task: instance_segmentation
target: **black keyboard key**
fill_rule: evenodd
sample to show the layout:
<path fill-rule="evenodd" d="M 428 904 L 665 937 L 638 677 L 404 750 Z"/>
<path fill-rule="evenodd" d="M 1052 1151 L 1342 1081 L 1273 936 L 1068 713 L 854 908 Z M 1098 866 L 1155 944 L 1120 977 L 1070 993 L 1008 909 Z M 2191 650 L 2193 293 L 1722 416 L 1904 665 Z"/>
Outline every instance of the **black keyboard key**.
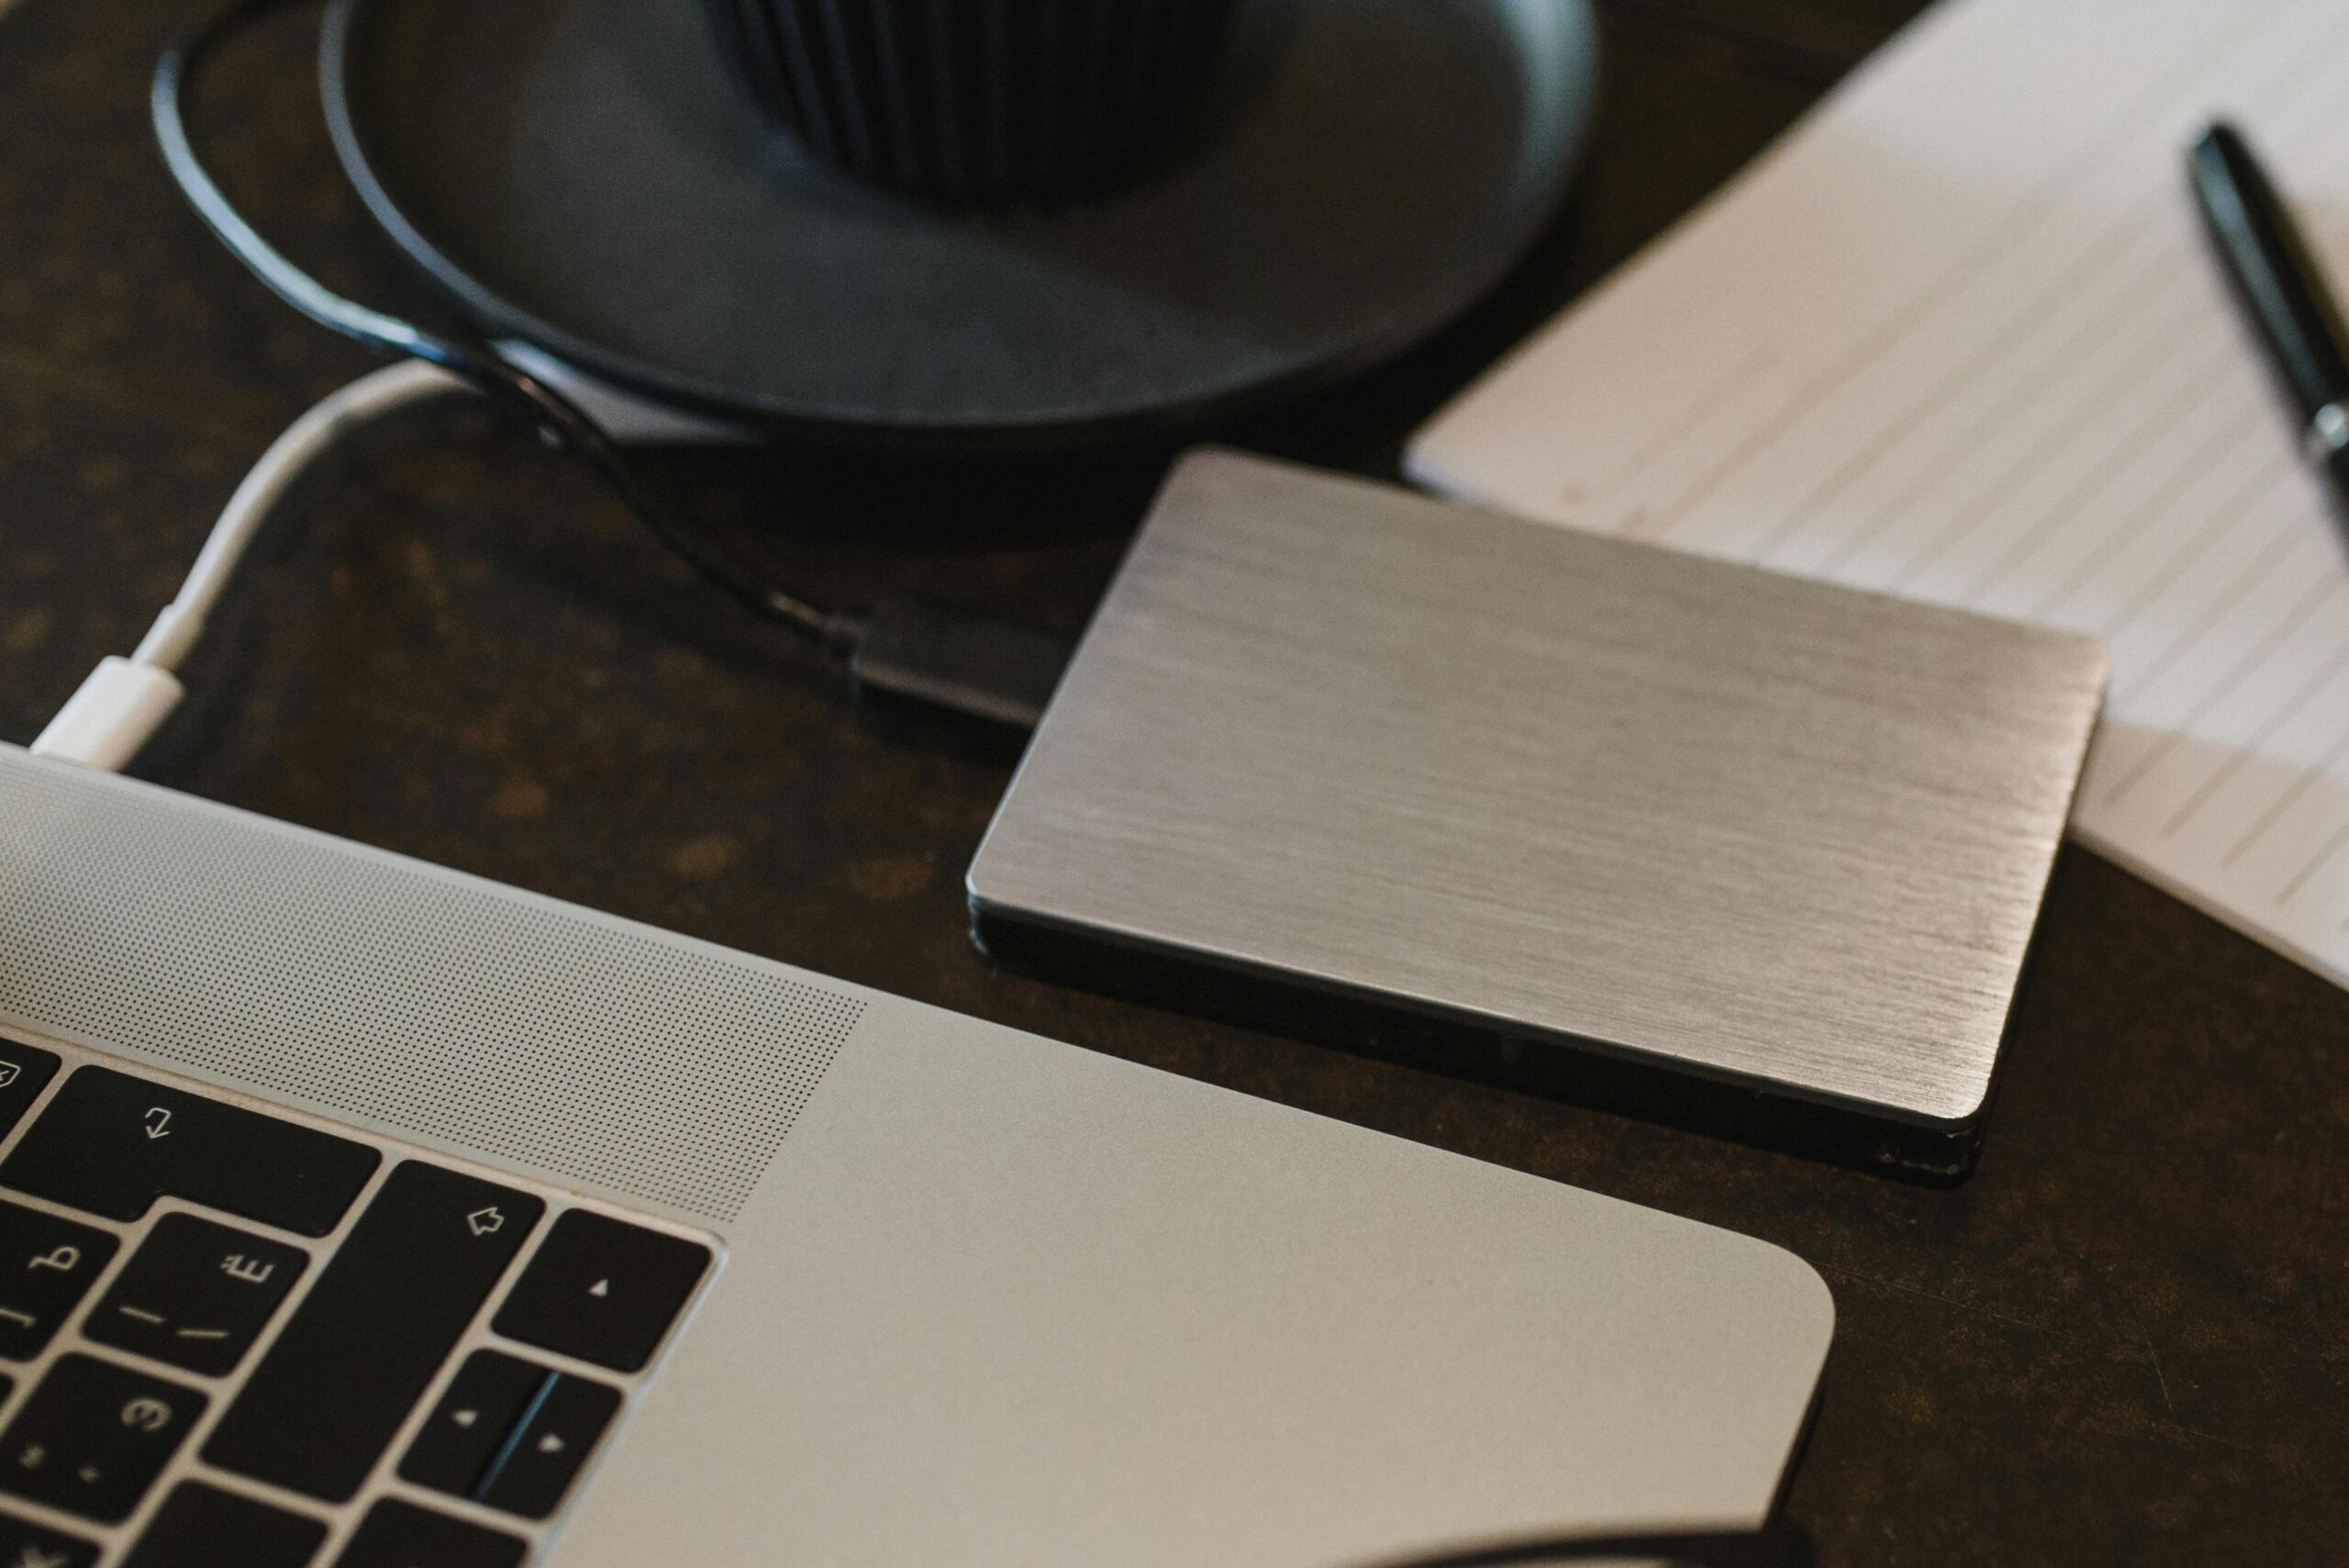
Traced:
<path fill-rule="evenodd" d="M 380 1162 L 373 1149 L 306 1128 L 102 1068 L 83 1067 L 70 1076 L 0 1169 L 0 1184 L 118 1220 L 139 1220 L 160 1196 L 168 1195 L 305 1235 L 320 1237 L 334 1229 Z"/>
<path fill-rule="evenodd" d="M 0 1568 L 92 1568 L 98 1559 L 98 1546 L 0 1512 Z"/>
<path fill-rule="evenodd" d="M 17 1205 L 0 1202 L 0 1356 L 24 1361 L 40 1353 L 114 1256 L 119 1243 L 113 1234 Z M 0 1568 L 12 1568 L 1 1556 Z"/>
<path fill-rule="evenodd" d="M 308 1264 L 302 1250 L 184 1214 L 170 1214 L 159 1220 L 83 1327 L 85 1338 L 201 1373 L 219 1376 L 234 1370 Z"/>
<path fill-rule="evenodd" d="M 498 1334 L 625 1373 L 639 1370 L 648 1362 L 711 1262 L 710 1250 L 700 1244 L 619 1221 L 583 1209 L 571 1209 L 560 1217 L 494 1321 Z"/>
<path fill-rule="evenodd" d="M 351 1496 L 541 1217 L 544 1205 L 538 1198 L 416 1161 L 396 1167 L 329 1261 L 207 1441 L 205 1457 L 222 1468 L 334 1503 Z"/>
<path fill-rule="evenodd" d="M 606 1385 L 569 1374 L 558 1373 L 518 1430 L 513 1433 L 476 1488 L 475 1499 L 495 1508 L 532 1519 L 543 1519 L 554 1511 L 620 1406 L 620 1393 Z"/>
<path fill-rule="evenodd" d="M 552 1370 L 490 1351 L 477 1351 L 467 1358 L 400 1462 L 398 1474 L 414 1484 L 457 1496 L 470 1496 L 555 1374 Z"/>
<path fill-rule="evenodd" d="M 308 1568 L 328 1533 L 324 1523 L 209 1485 L 184 1482 L 173 1489 L 120 1568 Z M 0 1568 L 14 1568 L 1 1557 Z"/>
<path fill-rule="evenodd" d="M 70 1352 L 54 1362 L 0 1440 L 0 1490 L 104 1523 L 118 1522 L 131 1512 L 206 1406 L 203 1394 L 86 1355 Z"/>
<path fill-rule="evenodd" d="M 0 1138 L 9 1133 L 58 1070 L 61 1060 L 54 1053 L 0 1036 Z M 15 1568 L 4 1556 L 0 1556 L 0 1568 Z"/>
<path fill-rule="evenodd" d="M 376 1501 L 335 1562 L 334 1568 L 513 1568 L 522 1561 L 528 1545 L 519 1538 L 479 1527 L 392 1498 Z"/>

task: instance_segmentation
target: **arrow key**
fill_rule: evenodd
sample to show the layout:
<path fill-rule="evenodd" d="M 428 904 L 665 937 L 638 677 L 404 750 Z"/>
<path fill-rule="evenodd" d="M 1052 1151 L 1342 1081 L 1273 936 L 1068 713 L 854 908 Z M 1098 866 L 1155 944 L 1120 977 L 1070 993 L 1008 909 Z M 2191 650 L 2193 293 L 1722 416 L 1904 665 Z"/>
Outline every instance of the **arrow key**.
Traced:
<path fill-rule="evenodd" d="M 465 1360 L 400 1462 L 398 1474 L 411 1483 L 458 1496 L 470 1496 L 553 1373 L 548 1369 L 491 1351 L 476 1351 Z"/>
<path fill-rule="evenodd" d="M 637 1372 L 648 1363 L 711 1266 L 711 1250 L 697 1242 L 574 1207 L 560 1215 L 493 1322 L 495 1331 L 504 1337 L 621 1372 Z"/>
<path fill-rule="evenodd" d="M 514 1434 L 473 1493 L 476 1499 L 496 1508 L 529 1518 L 542 1519 L 553 1513 L 621 1403 L 619 1392 L 602 1384 L 569 1374 L 557 1374 L 519 1432 Z"/>

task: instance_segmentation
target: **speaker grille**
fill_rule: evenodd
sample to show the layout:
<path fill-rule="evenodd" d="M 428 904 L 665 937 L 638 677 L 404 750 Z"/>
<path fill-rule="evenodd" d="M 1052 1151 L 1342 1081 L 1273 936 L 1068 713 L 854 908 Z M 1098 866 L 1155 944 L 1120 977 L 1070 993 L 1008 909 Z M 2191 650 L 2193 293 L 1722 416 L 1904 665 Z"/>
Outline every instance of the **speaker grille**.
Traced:
<path fill-rule="evenodd" d="M 861 998 L 798 982 L 778 965 L 149 787 L 0 752 L 0 1014 L 49 1032 L 179 1066 L 713 1220 L 733 1219 L 863 1012 Z"/>

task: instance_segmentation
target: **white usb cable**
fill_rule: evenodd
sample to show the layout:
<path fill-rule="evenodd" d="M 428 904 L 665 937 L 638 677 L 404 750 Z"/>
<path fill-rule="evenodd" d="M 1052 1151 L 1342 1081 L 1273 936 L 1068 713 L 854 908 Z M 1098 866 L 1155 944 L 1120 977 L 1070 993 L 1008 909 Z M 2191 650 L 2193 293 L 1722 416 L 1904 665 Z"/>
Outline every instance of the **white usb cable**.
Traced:
<path fill-rule="evenodd" d="M 106 657 L 32 744 L 32 752 L 107 771 L 117 771 L 137 754 L 182 699 L 184 690 L 175 672 L 204 629 L 206 619 L 259 529 L 280 499 L 307 467 L 352 428 L 400 407 L 453 392 L 473 390 L 466 380 L 412 358 L 374 371 L 329 395 L 288 427 L 266 450 L 228 499 L 175 599 L 162 610 L 131 657 Z"/>

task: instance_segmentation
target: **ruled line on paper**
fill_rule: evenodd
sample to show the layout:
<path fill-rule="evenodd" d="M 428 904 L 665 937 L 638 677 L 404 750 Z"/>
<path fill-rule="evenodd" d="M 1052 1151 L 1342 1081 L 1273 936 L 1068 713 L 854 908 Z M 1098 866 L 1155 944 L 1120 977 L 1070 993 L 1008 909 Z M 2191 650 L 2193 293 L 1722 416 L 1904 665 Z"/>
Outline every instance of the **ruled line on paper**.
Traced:
<path fill-rule="evenodd" d="M 1728 375 L 1684 410 L 1681 416 L 1662 425 L 1651 441 L 1636 448 L 1619 468 L 1589 487 L 1586 494 L 1579 484 L 1571 487 L 1561 496 L 1571 505 L 1586 500 L 1602 504 L 1683 438 L 1690 428 L 1732 399 L 1779 358 L 1775 347 L 1765 343 L 1745 356 Z"/>
<path fill-rule="evenodd" d="M 2288 451 L 2272 452 L 2238 495 L 2231 495 L 2227 504 L 2214 508 L 2206 523 L 2188 537 L 2182 546 L 2125 606 L 2093 629 L 2099 638 L 2110 643 L 2134 624 L 2135 617 L 2173 588 L 2228 533 L 2240 528 L 2243 517 L 2260 511 L 2297 476 Z M 2278 540 L 2280 548 L 2289 540 Z"/>
<path fill-rule="evenodd" d="M 2278 0 L 2254 12 L 2235 0 L 1942 0 L 1920 27 L 1853 79 L 1736 187 L 1444 411 L 1411 445 L 1411 470 L 1463 495 L 1680 548 L 2096 633 L 2114 651 L 2108 731 L 2075 809 L 2080 836 L 2276 947 L 2349 984 L 2349 551 L 2206 249 L 2187 194 L 2182 149 L 2195 125 L 2220 111 L 2244 123 L 2348 274 L 2349 12 L 2335 0 Z M 1566 516 L 1559 499 L 1593 473 L 1606 474 Z"/>
<path fill-rule="evenodd" d="M 2246 651 L 2211 690 L 2197 702 L 2176 728 L 2166 728 L 2138 762 L 2105 796 L 2106 804 L 2116 805 L 2164 758 L 2191 733 L 2196 724 L 2234 695 L 2243 682 L 2254 673 L 2338 590 L 2338 584 L 2321 579 L 2310 588 L 2283 620 L 2270 624 L 2250 651 Z"/>
<path fill-rule="evenodd" d="M 2123 531 L 2165 516 L 2183 490 L 2243 439 L 2254 421 L 2241 412 L 2171 455 L 2144 506 L 2129 506 L 2121 512 L 2121 525 L 2101 536 L 2082 553 L 2081 565 L 2055 585 L 2054 596 L 2060 599 L 2067 587 L 2090 581 L 2099 563 L 2106 563 L 2131 542 Z M 1988 603 L 2037 560 L 2052 541 L 2070 537 L 2058 528 L 2059 516 L 2049 515 L 2043 531 L 2026 535 L 1960 593 L 1970 601 Z M 2100 472 L 2095 490 L 2083 489 L 2078 505 L 2085 506 L 2121 475 Z M 2144 467 L 2145 453 L 2139 452 L 2129 468 Z"/>
<path fill-rule="evenodd" d="M 2281 886 L 2276 900 L 2278 906 L 2288 905 L 2308 884 L 2318 871 L 2329 862 L 2349 839 L 2349 819 L 2339 825 L 2313 856 Z"/>
<path fill-rule="evenodd" d="M 2349 640 L 2338 646 L 2316 673 L 2265 720 L 2256 733 L 2210 771 L 2160 828 L 2164 837 L 2174 835 L 2258 752 L 2258 749 L 2305 710 L 2307 706 L 2349 665 Z"/>
<path fill-rule="evenodd" d="M 1869 513 L 1860 529 L 1845 538 L 1823 568 L 1830 575 L 1851 563 L 1903 518 L 1932 498 L 1954 467 L 2020 414 L 2016 405 L 2003 400 L 1992 406 L 1956 439 L 1950 442 L 1894 498 Z M 2071 336 L 2054 357 L 2061 361 L 2094 347 L 2101 337 L 2108 336 L 2125 313 L 2116 308 L 2108 317 L 2096 317 L 2090 328 Z M 2098 395 L 2123 384 L 2145 367 L 2130 361 L 2098 387 L 2092 387 L 2077 410 L 2082 417 L 2094 415 Z M 2070 421 L 2042 436 L 2042 446 L 2054 450 L 2074 427 Z M 2180 321 L 2191 317 L 2192 302 L 2182 301 L 2176 314 Z"/>
<path fill-rule="evenodd" d="M 2184 501 L 2189 482 L 2209 469 L 2254 430 L 2258 410 L 2246 408 L 2187 450 L 2163 474 L 2152 506 L 2127 513 L 2085 554 L 2080 565 L 2045 588 L 2026 612 L 2026 618 L 2042 619 L 2093 580 L 2102 559 L 2126 542 L 2124 535 L 2142 532 L 2150 525 L 2163 520 Z M 2249 490 L 2254 495 L 2278 478 L 2284 466 L 2280 461 L 2258 472 Z M 2232 526 L 2233 519 L 2222 511 L 2212 519 L 2213 529 Z"/>
<path fill-rule="evenodd" d="M 2349 757 L 2349 729 L 2345 729 L 2338 740 L 2321 756 L 2303 769 L 2261 816 L 2230 847 L 2220 862 L 2222 869 L 2230 869 L 2284 817 L 2332 766 Z"/>
<path fill-rule="evenodd" d="M 2251 565 L 2230 579 L 2219 600 L 2193 621 L 2179 628 L 2150 663 L 2133 667 L 2126 680 L 2117 682 L 2110 702 L 2115 708 L 2131 709 L 2139 697 L 2170 672 L 2199 641 L 2221 624 L 2265 583 L 2300 541 L 2288 531 L 2279 530 L 2269 539 Z M 2117 629 L 2115 641 L 2129 628 Z"/>
<path fill-rule="evenodd" d="M 1920 550 L 1885 585 L 1899 592 L 1965 544 L 2013 498 L 2027 492 L 2046 472 L 2050 463 L 2108 417 L 2114 404 L 2132 387 L 2150 384 L 2195 341 L 2182 332 L 2150 333 L 2139 351 L 2091 384 L 2060 418 L 2046 420 L 2043 432 L 2020 462 L 2002 471 L 1990 488 L 1965 503 L 1955 526 L 1931 533 Z M 2190 375 L 2155 412 L 2165 418 L 2177 413 L 2178 395 L 2200 392 Z M 2119 448 L 2106 460 L 2116 466 L 2142 459 L 2141 448 Z M 2218 367 L 2221 356 L 2210 352 L 2192 366 L 2197 373 Z M 2131 433 L 2142 441 L 2158 427 L 2142 425 Z M 2080 495 L 2059 496 L 2055 506 L 2077 506 Z M 2176 323 L 2183 327 L 2194 312 L 2181 310 Z"/>
<path fill-rule="evenodd" d="M 2273 79 L 2249 94 L 2250 100 L 2266 105 L 2271 118 L 2288 120 L 2293 110 L 2315 111 L 2328 106 L 2332 99 L 2320 89 L 2332 84 L 2335 75 L 2349 75 L 2349 59 L 2342 71 L 2310 74 L 2304 60 L 2294 59 Z M 1789 406 L 1789 417 L 1764 432 L 1759 430 L 1735 461 L 1701 479 L 1699 488 L 1709 491 L 1715 484 L 1733 477 L 1737 469 L 1809 416 L 1810 409 L 1875 360 L 1874 356 L 1863 353 L 1852 356 L 1836 369 L 1842 373 L 1825 377 L 1817 398 L 1809 399 L 1808 406 Z M 1946 298 L 1928 297 L 1921 301 L 1912 316 L 1894 319 L 1881 336 L 1893 340 L 1924 324 L 1933 308 L 1948 302 Z M 1661 508 L 1662 525 L 1648 531 L 1658 534 L 1668 530 L 1690 507 L 1686 495 Z M 2158 217 L 2165 210 L 2160 206 L 2163 190 L 2148 190 L 2132 210 L 2132 217 Z M 2195 258 L 2182 256 L 2174 249 L 2162 255 L 2161 264 L 2184 274 L 2186 269 L 2178 264 Z M 2000 356 L 2001 334 L 1985 334 L 1984 348 L 1992 351 L 1986 357 L 1994 364 Z M 1991 258 L 2012 244 L 2015 236 L 2008 235 L 2002 244 L 1988 248 Z M 2240 43 L 2248 43 L 2255 35 L 2253 29 L 2234 28 Z M 1856 450 L 1862 452 L 1880 450 L 1880 443 L 1873 440 L 1858 443 Z M 1959 278 L 1960 288 L 1931 291 L 1934 295 L 1957 295 L 1967 279 Z M 2084 158 L 2081 164 L 2100 175 L 2103 172 L 2092 158 Z M 1972 275 L 1978 277 L 1984 267 L 1975 265 Z M 2130 128 L 2143 134 L 2144 125 Z M 2022 323 L 2009 323 L 2009 330 Z"/>
<path fill-rule="evenodd" d="M 2141 131 L 2141 112 L 2166 99 L 2177 77 L 2201 75 L 2209 67 L 2198 55 L 2199 45 L 2220 39 L 2240 49 L 2254 32 L 2232 15 L 2218 17 L 2166 78 L 2145 90 L 2144 96 L 2113 117 L 2106 130 L 2059 173 L 2047 178 L 2026 195 L 2013 216 L 1927 285 L 1910 309 L 1889 319 L 1830 364 L 1776 415 L 1755 427 L 1722 462 L 1705 472 L 1664 508 L 1659 526 L 1667 528 L 1690 511 L 1750 457 L 1802 419 L 1805 410 L 1880 356 L 1925 318 L 1943 295 L 1956 293 L 2042 218 L 2057 209 L 2076 177 L 2103 165 L 2117 143 Z"/>
<path fill-rule="evenodd" d="M 2159 451 L 2158 439 L 2181 417 L 2198 409 L 2208 413 L 2210 394 L 2200 373 L 2193 373 L 2132 427 L 2111 449 L 2053 503 L 2032 508 L 2034 523 L 2001 554 L 1957 591 L 1961 598 L 1979 603 L 2047 542 L 2048 531 L 2061 528 L 2069 518 L 2087 515 L 2089 505 L 2119 481 L 2145 468 L 2149 456 Z M 2221 367 L 2226 348 L 2196 360 L 2193 371 L 2203 373 Z M 2205 462 L 2217 454 L 2204 451 Z M 2210 445 L 2206 431 L 2203 445 Z"/>
<path fill-rule="evenodd" d="M 1855 445 L 1831 482 L 1794 508 L 1753 556 L 1765 561 L 1818 515 L 1842 485 L 1875 467 L 1899 439 L 1924 425 L 1923 414 L 1956 400 L 1987 372 L 2012 362 L 2016 344 L 2036 341 L 2023 329 L 2091 291 L 2105 296 L 2103 312 L 2075 328 L 2044 359 L 2060 364 L 2124 328 L 2140 327 L 2153 300 L 2184 290 L 2175 307 L 2147 337 L 2163 341 L 2183 323 L 2210 325 L 2207 291 L 2196 292 L 2204 261 L 2189 248 L 2173 244 L 2158 248 L 2132 287 L 2105 274 L 2117 257 L 2099 256 L 2100 246 L 2092 244 L 2079 261 L 2104 261 L 2106 267 L 2076 265 L 2021 311 L 1984 335 L 1965 361 L 1892 421 Z M 1829 574 L 1844 566 L 1909 506 L 1929 498 L 1930 485 L 1986 436 L 2019 414 L 2016 405 L 2000 402 L 1982 413 L 1962 436 L 1943 448 L 1935 465 L 1922 472 L 1898 499 L 1877 511 L 1842 550 L 1821 565 Z M 2125 234 L 2122 252 L 2162 238 L 2143 227 L 2165 211 L 2176 220 L 2175 190 L 2148 191 L 2124 217 L 2096 237 L 2108 243 L 2118 230 Z M 2299 109 L 2321 109 L 2331 102 L 2316 89 L 2349 73 L 2348 68 L 2319 76 L 2302 75 L 2289 101 Z M 2091 398 L 2082 419 L 2054 434 L 2047 446 L 2052 452 L 2092 420 L 2096 399 Z M 2126 367 L 2101 390 L 2107 395 L 2143 367 Z M 1914 578 L 1913 571 L 1884 585 L 1898 591 Z M 2222 352 L 2240 352 L 2230 331 Z M 2157 205 L 2165 196 L 2173 206 L 2166 210 Z"/>
<path fill-rule="evenodd" d="M 2025 333 L 2076 296 L 2076 291 L 2103 273 L 2113 259 L 2093 244 L 2080 260 L 2087 265 L 2068 273 L 2001 324 L 1998 334 L 1987 334 L 1965 361 L 1935 381 L 1924 395 L 1909 404 L 1899 415 L 1854 445 L 1850 455 L 1797 505 L 1787 510 L 1778 526 L 1760 545 L 1756 559 L 1770 555 L 1852 484 L 1869 473 L 1887 450 L 1917 430 L 1977 383 L 1980 375 L 2003 361 L 2010 351 L 2005 335 Z M 2146 238 L 2141 229 L 2125 218 L 2098 236 L 2099 242 L 2118 239 L 2124 251 Z"/>
<path fill-rule="evenodd" d="M 1753 551 L 1752 559 L 1765 560 L 1820 515 L 1841 487 L 1872 469 L 1902 436 L 1924 425 L 1926 413 L 1962 395 L 1982 373 L 2011 361 L 2015 343 L 2035 342 L 2025 329 L 2035 320 L 2091 292 L 2104 296 L 2105 310 L 2091 321 L 2078 324 L 2061 347 L 2045 356 L 2058 363 L 2087 343 L 2136 321 L 2149 304 L 2144 288 L 2157 275 L 2161 295 L 2186 288 L 2175 317 L 2208 319 L 2208 299 L 2193 292 L 2203 260 L 2188 249 L 2156 243 L 2166 236 L 2146 231 L 2150 220 L 2165 215 L 2176 221 L 2176 190 L 2164 188 L 2145 191 L 2125 217 L 2098 234 L 2072 268 L 1998 328 L 1985 333 L 1965 363 L 1945 376 L 1898 417 L 1856 444 L 1831 481 L 1787 512 L 1778 528 Z M 2097 261 L 2110 266 L 2141 244 L 2156 244 L 2150 264 L 2133 289 L 2106 275 Z M 2310 76 L 2301 67 L 2296 90 L 2284 96 L 2290 106 L 2314 112 L 2331 100 L 2318 90 L 2349 70 Z M 1966 438 L 1943 450 L 1943 468 L 1961 458 L 1969 445 L 2015 414 L 2012 406 L 1998 405 L 1980 415 Z M 1845 549 L 1820 567 L 1830 574 L 1846 564 L 1902 507 L 1886 507 Z M 1914 504 L 1927 476 L 1922 473 L 1903 504 Z M 2118 255 L 2100 254 L 2117 237 Z M 1650 537 L 1664 538 L 1667 528 L 1651 528 Z M 1898 590 L 1905 579 L 1883 585 Z"/>

